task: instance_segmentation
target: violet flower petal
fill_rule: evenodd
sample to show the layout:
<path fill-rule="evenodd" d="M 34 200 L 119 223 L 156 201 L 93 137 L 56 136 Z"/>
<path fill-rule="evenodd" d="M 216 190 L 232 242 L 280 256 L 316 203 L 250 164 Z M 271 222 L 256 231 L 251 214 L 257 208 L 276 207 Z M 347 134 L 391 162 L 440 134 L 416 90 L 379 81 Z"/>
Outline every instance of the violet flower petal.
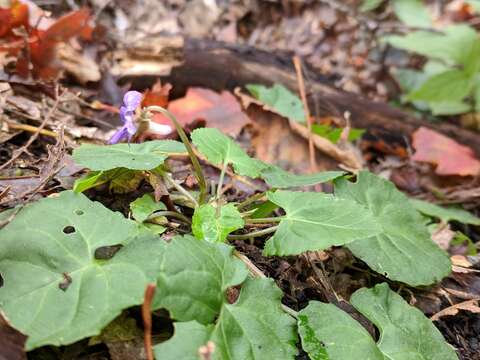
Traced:
<path fill-rule="evenodd" d="M 140 92 L 136 91 L 128 91 L 124 96 L 123 100 L 126 111 L 130 112 L 134 112 L 140 105 L 142 100 L 142 95 Z"/>
<path fill-rule="evenodd" d="M 129 134 L 127 128 L 124 126 L 114 133 L 110 140 L 107 142 L 110 144 L 115 144 L 119 142 L 125 138 L 129 138 Z"/>

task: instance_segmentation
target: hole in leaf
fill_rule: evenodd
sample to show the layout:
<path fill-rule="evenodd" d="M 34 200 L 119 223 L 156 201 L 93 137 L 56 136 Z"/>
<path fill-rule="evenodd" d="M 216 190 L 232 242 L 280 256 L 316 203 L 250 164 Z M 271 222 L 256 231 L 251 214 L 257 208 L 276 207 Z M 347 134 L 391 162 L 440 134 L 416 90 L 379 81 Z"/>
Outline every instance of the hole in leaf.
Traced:
<path fill-rule="evenodd" d="M 79 209 L 75 210 L 75 214 L 81 216 L 79 215 L 83 215 L 85 213 L 81 210 L 77 210 Z"/>
<path fill-rule="evenodd" d="M 240 294 L 240 287 L 238 286 L 234 287 L 231 287 L 227 288 L 226 293 L 226 299 L 229 304 L 234 304 L 237 300 Z"/>
<path fill-rule="evenodd" d="M 4 286 L 4 280 L 2 275 L 0 272 L 0 288 Z"/>
<path fill-rule="evenodd" d="M 115 245 L 111 246 L 106 246 L 100 247 L 95 250 L 94 258 L 98 260 L 107 260 L 112 258 L 123 246 L 124 245 Z"/>
<path fill-rule="evenodd" d="M 72 279 L 68 273 L 65 272 L 61 275 L 63 275 L 64 279 L 60 284 L 59 282 L 59 287 L 62 291 L 66 291 L 72 282 Z"/>
<path fill-rule="evenodd" d="M 75 233 L 76 229 L 72 226 L 65 226 L 62 231 L 64 232 L 62 233 L 68 234 Z"/>

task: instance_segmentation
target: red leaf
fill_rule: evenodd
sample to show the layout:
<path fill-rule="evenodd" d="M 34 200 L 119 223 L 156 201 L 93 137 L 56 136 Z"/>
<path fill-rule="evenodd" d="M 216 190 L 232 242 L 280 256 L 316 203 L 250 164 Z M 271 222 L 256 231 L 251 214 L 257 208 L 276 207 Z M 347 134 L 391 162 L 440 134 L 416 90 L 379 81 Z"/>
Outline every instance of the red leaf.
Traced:
<path fill-rule="evenodd" d="M 159 106 L 165 108 L 167 107 L 168 103 L 169 94 L 172 87 L 171 84 L 162 85 L 159 79 L 152 87 L 151 89 L 147 89 L 144 94 L 142 102 L 142 107 L 154 106 Z"/>
<path fill-rule="evenodd" d="M 244 127 L 251 122 L 248 116 L 244 113 L 237 99 L 229 91 L 222 91 L 220 94 L 211 90 L 197 87 L 193 87 L 188 89 L 185 97 L 171 102 L 167 109 L 174 114 L 182 125 L 188 125 L 192 123 L 196 120 L 205 120 L 207 126 L 217 128 L 230 135 L 237 136 Z"/>
<path fill-rule="evenodd" d="M 82 31 L 88 24 L 90 17 L 90 12 L 88 8 L 84 8 L 65 15 L 60 18 L 52 25 L 47 29 L 41 38 L 42 41 L 47 42 L 64 42 L 75 36 L 80 35 Z"/>
<path fill-rule="evenodd" d="M 476 176 L 480 171 L 480 161 L 476 159 L 473 151 L 468 147 L 459 144 L 453 140 L 439 133 L 424 127 L 420 127 L 413 135 L 413 146 L 416 151 L 412 158 L 414 161 L 427 162 L 436 165 L 436 173 L 439 175 L 447 175 Z"/>

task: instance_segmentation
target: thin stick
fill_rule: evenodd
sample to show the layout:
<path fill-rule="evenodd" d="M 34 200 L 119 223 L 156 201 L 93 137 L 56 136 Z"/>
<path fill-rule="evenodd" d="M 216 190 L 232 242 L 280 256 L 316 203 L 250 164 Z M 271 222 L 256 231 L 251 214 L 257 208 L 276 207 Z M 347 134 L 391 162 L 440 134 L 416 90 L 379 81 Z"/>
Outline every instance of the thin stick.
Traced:
<path fill-rule="evenodd" d="M 167 110 L 159 106 L 150 106 L 145 109 L 148 111 L 156 111 L 161 113 L 166 116 L 171 120 L 175 127 L 178 134 L 185 146 L 188 152 L 193 166 L 195 171 L 195 175 L 199 184 L 200 191 L 199 202 L 201 205 L 205 202 L 207 191 L 207 187 L 204 175 L 197 157 L 189 141 L 185 132 L 182 127 L 178 122 L 174 115 Z"/>
<path fill-rule="evenodd" d="M 154 360 L 152 344 L 152 326 L 151 309 L 151 305 L 156 288 L 156 283 L 151 283 L 147 285 L 145 290 L 144 301 L 142 307 L 142 315 L 144 327 L 144 343 L 147 360 Z"/>
<path fill-rule="evenodd" d="M 268 228 L 257 231 L 252 232 L 250 233 L 239 235 L 228 235 L 227 239 L 232 240 L 244 240 L 249 239 L 254 237 L 258 237 L 275 232 L 278 228 L 280 226 L 274 226 Z"/>
<path fill-rule="evenodd" d="M 235 256 L 243 262 L 247 267 L 250 273 L 253 277 L 262 278 L 267 278 L 267 277 L 249 258 L 236 250 L 234 250 L 234 256 Z M 293 317 L 298 319 L 298 312 L 283 304 L 281 304 L 282 309 L 287 313 Z"/>
<path fill-rule="evenodd" d="M 307 121 L 307 125 L 309 133 L 308 139 L 309 145 L 310 165 L 310 169 L 312 173 L 316 172 L 317 167 L 316 163 L 315 150 L 313 140 L 312 125 L 312 121 L 310 111 L 307 100 L 306 96 L 305 85 L 302 70 L 302 66 L 300 58 L 294 55 L 293 60 L 296 71 L 299 89 Z"/>
<path fill-rule="evenodd" d="M 21 130 L 34 133 L 38 132 L 39 134 L 48 136 L 56 138 L 58 134 L 52 131 L 44 129 L 38 129 L 40 128 L 35 126 L 24 124 L 19 124 L 7 121 L 6 124 L 7 122 L 8 127 L 14 129 Z"/>
<path fill-rule="evenodd" d="M 57 109 L 59 104 L 60 98 L 58 94 L 58 85 L 55 90 L 56 94 L 56 98 L 54 103 L 50 110 L 40 125 L 37 130 L 29 139 L 26 144 L 16 151 L 13 155 L 7 162 L 0 166 L 0 170 L 4 169 L 15 161 L 19 156 L 25 152 L 28 148 L 37 138 L 41 130 L 45 127 L 47 123 L 51 118 Z"/>
<path fill-rule="evenodd" d="M 222 189 L 225 175 L 226 169 L 227 171 L 228 164 L 226 161 L 223 165 L 220 175 L 218 184 L 216 196 L 217 200 L 220 199 L 220 198 L 222 194 Z"/>

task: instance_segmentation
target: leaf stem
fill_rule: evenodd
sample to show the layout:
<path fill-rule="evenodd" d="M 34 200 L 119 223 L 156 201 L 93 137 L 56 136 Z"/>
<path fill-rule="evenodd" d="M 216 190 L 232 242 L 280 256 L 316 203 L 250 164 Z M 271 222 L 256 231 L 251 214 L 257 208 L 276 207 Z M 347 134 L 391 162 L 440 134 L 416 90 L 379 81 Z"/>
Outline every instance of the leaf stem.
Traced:
<path fill-rule="evenodd" d="M 149 216 L 147 220 L 150 219 L 157 217 L 163 216 L 167 217 L 171 217 L 176 218 L 183 221 L 188 224 L 191 225 L 191 220 L 184 215 L 180 213 L 166 210 L 167 211 L 159 211 L 155 212 Z"/>
<path fill-rule="evenodd" d="M 237 209 L 241 209 L 258 200 L 262 199 L 266 194 L 266 192 L 263 192 L 252 195 L 245 200 L 237 205 Z"/>
<path fill-rule="evenodd" d="M 171 185 L 177 190 L 184 195 L 193 203 L 195 207 L 198 207 L 199 205 L 197 201 L 188 191 L 175 181 L 171 175 L 167 173 L 166 172 L 163 176 L 167 183 Z"/>
<path fill-rule="evenodd" d="M 248 224 L 258 224 L 269 223 L 280 222 L 285 217 L 272 217 L 268 218 L 263 218 L 249 219 L 245 219 L 245 222 Z"/>
<path fill-rule="evenodd" d="M 226 171 L 228 166 L 228 163 L 225 161 L 222 168 L 219 179 L 216 196 L 217 200 L 221 198 L 220 197 L 222 194 L 222 190 L 225 174 Z"/>
<path fill-rule="evenodd" d="M 258 237 L 275 232 L 278 229 L 279 225 L 275 226 L 256 231 L 250 233 L 239 235 L 228 235 L 227 239 L 232 240 L 244 240 L 249 239 L 254 237 Z"/>
<path fill-rule="evenodd" d="M 156 111 L 161 113 L 169 118 L 173 123 L 180 138 L 184 144 L 187 150 L 191 160 L 199 186 L 200 190 L 199 203 L 202 204 L 205 202 L 207 191 L 207 187 L 204 175 L 202 170 L 198 159 L 189 141 L 185 132 L 182 127 L 178 122 L 174 115 L 167 110 L 159 106 L 150 106 L 145 109 L 148 111 Z"/>

